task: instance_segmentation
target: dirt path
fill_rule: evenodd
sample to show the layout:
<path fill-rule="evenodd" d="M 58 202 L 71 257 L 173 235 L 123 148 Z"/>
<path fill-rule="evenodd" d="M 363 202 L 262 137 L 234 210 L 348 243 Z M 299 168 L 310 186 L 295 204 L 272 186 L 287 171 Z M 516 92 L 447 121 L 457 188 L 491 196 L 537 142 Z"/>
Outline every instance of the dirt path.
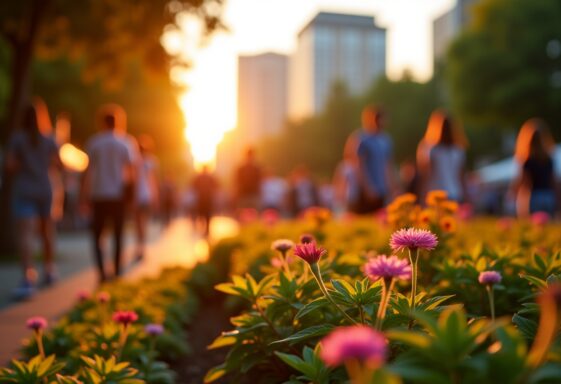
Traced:
<path fill-rule="evenodd" d="M 188 340 L 193 350 L 192 354 L 171 367 L 178 373 L 177 380 L 177 384 L 201 384 L 207 371 L 211 368 L 222 363 L 224 360 L 227 349 L 209 350 L 206 348 L 222 331 L 227 330 L 231 327 L 228 317 L 225 313 L 222 300 L 209 300 L 202 303 L 198 314 L 192 322 L 191 326 L 188 330 Z"/>

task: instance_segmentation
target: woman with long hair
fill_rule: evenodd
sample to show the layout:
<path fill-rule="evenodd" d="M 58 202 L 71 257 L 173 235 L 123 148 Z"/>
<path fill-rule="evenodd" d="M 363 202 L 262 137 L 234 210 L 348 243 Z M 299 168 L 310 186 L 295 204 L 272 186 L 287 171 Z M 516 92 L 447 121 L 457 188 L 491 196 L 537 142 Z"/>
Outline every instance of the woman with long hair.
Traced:
<path fill-rule="evenodd" d="M 52 284 L 55 278 L 54 263 L 54 225 L 51 214 L 53 194 L 49 177 L 49 170 L 53 164 L 62 167 L 55 139 L 40 132 L 37 110 L 35 106 L 29 105 L 24 112 L 22 128 L 14 133 L 9 144 L 6 163 L 8 171 L 12 173 L 14 178 L 12 202 L 12 212 L 16 220 L 18 239 L 18 249 L 23 269 L 23 279 L 21 285 L 14 291 L 16 298 L 21 299 L 31 296 L 34 291 L 35 273 L 32 263 L 32 239 L 35 220 L 38 220 L 40 235 L 43 247 L 44 267 L 43 283 L 47 285 Z"/>
<path fill-rule="evenodd" d="M 554 163 L 552 157 L 554 142 L 547 125 L 542 119 L 534 118 L 528 120 L 522 125 L 517 138 L 514 157 L 519 167 L 519 174 L 514 184 L 514 190 L 516 194 L 516 204 L 517 214 L 522 217 L 537 212 L 545 212 L 552 216 L 555 212 L 556 207 Z"/>
<path fill-rule="evenodd" d="M 449 198 L 460 202 L 465 199 L 465 152 L 466 140 L 460 130 L 445 112 L 438 110 L 431 114 L 425 134 L 417 149 L 417 162 L 422 182 L 422 195 L 432 190 L 443 190 L 447 192 Z"/>

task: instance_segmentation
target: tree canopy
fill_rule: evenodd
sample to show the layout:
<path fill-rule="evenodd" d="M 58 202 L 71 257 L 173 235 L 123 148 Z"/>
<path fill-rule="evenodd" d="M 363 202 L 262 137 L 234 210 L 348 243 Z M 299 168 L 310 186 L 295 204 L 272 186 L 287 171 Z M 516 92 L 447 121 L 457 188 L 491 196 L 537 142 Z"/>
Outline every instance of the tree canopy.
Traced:
<path fill-rule="evenodd" d="M 523 121 L 534 116 L 544 117 L 559 134 L 559 122 L 561 118 L 561 17 L 561 2 L 554 0 L 529 1 L 525 0 L 482 0 L 473 7 L 472 20 L 465 30 L 453 43 L 448 51 L 447 74 L 451 90 L 451 97 L 453 105 L 463 119 L 477 123 L 507 126 L 518 128 Z"/>

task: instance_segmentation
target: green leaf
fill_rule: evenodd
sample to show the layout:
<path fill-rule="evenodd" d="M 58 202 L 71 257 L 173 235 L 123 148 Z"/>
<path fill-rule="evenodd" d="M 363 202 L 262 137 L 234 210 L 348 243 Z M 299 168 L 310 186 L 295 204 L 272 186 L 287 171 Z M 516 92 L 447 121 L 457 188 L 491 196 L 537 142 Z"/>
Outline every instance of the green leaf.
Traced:
<path fill-rule="evenodd" d="M 284 339 L 278 340 L 269 344 L 271 345 L 279 343 L 289 342 L 293 342 L 305 340 L 311 338 L 325 335 L 335 328 L 335 326 L 328 324 L 322 324 L 320 325 L 316 325 L 302 330 Z"/>
<path fill-rule="evenodd" d="M 419 348 L 424 348 L 430 345 L 430 338 L 427 334 L 411 331 L 389 330 L 391 331 L 386 332 L 386 336 L 391 340 L 398 341 L 402 342 L 410 346 L 413 346 Z"/>
<path fill-rule="evenodd" d="M 527 280 L 531 283 L 538 287 L 538 288 L 543 289 L 547 288 L 547 282 L 544 280 L 534 276 L 528 275 L 522 275 L 523 278 Z"/>
<path fill-rule="evenodd" d="M 314 312 L 319 309 L 329 304 L 329 302 L 325 297 L 321 297 L 307 304 L 298 311 L 295 317 L 296 321 L 309 313 Z"/>
<path fill-rule="evenodd" d="M 232 336 L 226 336 L 222 335 L 218 337 L 209 345 L 207 347 L 208 350 L 216 349 L 231 345 L 235 343 L 237 339 L 236 337 Z"/>
<path fill-rule="evenodd" d="M 295 355 L 278 352 L 274 353 L 284 362 L 291 367 L 307 376 L 308 379 L 312 380 L 316 374 L 314 367 L 307 363 L 299 357 Z"/>
<path fill-rule="evenodd" d="M 515 314 L 512 319 L 512 321 L 517 327 L 521 334 L 528 340 L 533 340 L 536 334 L 538 326 L 538 323 L 533 320 L 523 317 L 517 314 Z"/>

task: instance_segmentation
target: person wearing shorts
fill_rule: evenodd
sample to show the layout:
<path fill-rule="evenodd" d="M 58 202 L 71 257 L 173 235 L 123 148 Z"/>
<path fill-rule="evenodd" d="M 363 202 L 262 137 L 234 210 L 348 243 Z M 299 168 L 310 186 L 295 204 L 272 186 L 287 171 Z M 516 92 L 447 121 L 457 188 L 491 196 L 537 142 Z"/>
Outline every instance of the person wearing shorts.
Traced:
<path fill-rule="evenodd" d="M 13 215 L 16 221 L 18 252 L 22 263 L 23 277 L 21 284 L 14 292 L 15 299 L 25 299 L 31 296 L 35 291 L 36 273 L 33 267 L 32 256 L 33 233 L 35 221 L 38 221 L 44 259 L 43 278 L 43 285 L 50 285 L 55 281 L 54 258 L 54 223 L 51 215 L 52 195 L 52 190 L 49 178 L 49 170 L 53 164 L 62 167 L 57 146 L 53 138 L 42 134 L 39 129 L 36 108 L 31 105 L 26 108 L 23 118 L 22 129 L 16 131 L 9 142 L 6 162 L 7 170 L 13 175 L 13 184 L 11 206 Z"/>

